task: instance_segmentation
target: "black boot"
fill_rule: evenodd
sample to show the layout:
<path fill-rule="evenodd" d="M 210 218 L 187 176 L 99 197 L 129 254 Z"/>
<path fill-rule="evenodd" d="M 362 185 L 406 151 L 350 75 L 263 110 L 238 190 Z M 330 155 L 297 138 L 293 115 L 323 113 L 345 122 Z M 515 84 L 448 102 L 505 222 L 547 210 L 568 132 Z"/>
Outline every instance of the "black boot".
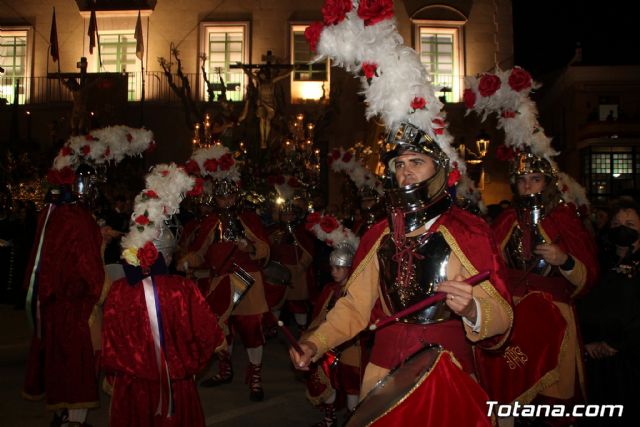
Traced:
<path fill-rule="evenodd" d="M 222 384 L 226 384 L 231 383 L 233 377 L 233 373 L 230 353 L 226 351 L 222 351 L 218 353 L 218 365 L 219 373 L 201 382 L 200 386 L 208 388 L 218 386 Z"/>
<path fill-rule="evenodd" d="M 261 365 L 255 365 L 249 362 L 247 370 L 246 378 L 245 382 L 249 385 L 250 391 L 250 400 L 255 401 L 262 401 L 264 397 L 264 392 L 262 386 L 261 369 Z"/>
<path fill-rule="evenodd" d="M 68 413 L 67 409 L 64 409 L 60 414 L 56 412 L 54 412 L 53 418 L 51 422 L 50 423 L 50 427 L 59 427 L 66 423 L 68 423 Z"/>
<path fill-rule="evenodd" d="M 319 422 L 313 425 L 312 427 L 333 427 L 337 426 L 336 410 L 335 403 L 329 404 L 323 404 L 324 414 L 323 419 Z"/>

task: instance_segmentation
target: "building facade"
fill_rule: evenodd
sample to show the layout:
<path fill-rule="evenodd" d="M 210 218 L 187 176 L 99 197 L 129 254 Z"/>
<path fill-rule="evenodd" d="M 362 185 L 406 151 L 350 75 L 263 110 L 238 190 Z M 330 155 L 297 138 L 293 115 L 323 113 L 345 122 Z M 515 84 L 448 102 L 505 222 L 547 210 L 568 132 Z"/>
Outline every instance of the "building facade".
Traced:
<path fill-rule="evenodd" d="M 303 35 L 305 27 L 321 18 L 322 0 L 272 0 L 96 1 L 94 7 L 89 0 L 23 0 L 6 2 L 11 6 L 0 10 L 0 63 L 4 69 L 0 82 L 0 96 L 8 104 L 0 109 L 1 129 L 17 126 L 10 107 L 17 100 L 19 135 L 27 134 L 45 147 L 53 143 L 52 130 L 64 135 L 73 95 L 55 76 L 55 72 L 78 73 L 81 57 L 86 58 L 87 73 L 121 73 L 126 80 L 126 90 L 120 91 L 125 100 L 105 112 L 95 105 L 96 122 L 110 114 L 111 119 L 133 125 L 143 124 L 155 132 L 159 148 L 152 161 L 183 161 L 190 154 L 192 130 L 182 118 L 182 101 L 171 88 L 159 58 L 172 66 L 170 73 L 175 81 L 190 85 L 189 95 L 196 103 L 220 96 L 220 77 L 224 80 L 227 100 L 242 102 L 250 77 L 238 64 L 293 64 L 296 69 L 276 84 L 282 94 L 281 113 L 292 117 L 301 112 L 318 118 L 330 94 L 337 112 L 325 136 L 330 147 L 351 146 L 358 140 L 372 142 L 377 138 L 364 118 L 364 106 L 355 79 L 327 63 L 307 64 L 312 57 Z M 446 101 L 452 132 L 463 143 L 473 141 L 481 128 L 476 118 L 465 117 L 460 99 L 464 86 L 463 77 L 492 70 L 497 62 L 503 69 L 513 66 L 513 35 L 511 2 L 507 0 L 406 0 L 394 2 L 399 30 L 406 43 L 416 49 L 436 84 L 446 88 L 440 93 Z M 504 178 L 498 173 L 494 179 L 488 179 L 484 190 L 490 204 L 504 197 Z M 56 14 L 59 62 L 52 61 L 50 41 L 53 6 Z M 89 35 L 92 6 L 96 9 L 97 23 L 96 47 L 91 49 Z M 144 46 L 142 53 L 135 37 L 139 12 Z M 7 144 L 10 133 L 0 131 L 0 141 Z M 177 76 L 176 50 L 179 56 L 182 76 Z M 144 115 L 139 113 L 144 81 Z M 27 124 L 24 114 L 28 109 L 31 116 Z M 26 129 L 32 123 L 48 124 Z M 112 87 L 103 87 L 107 97 Z"/>

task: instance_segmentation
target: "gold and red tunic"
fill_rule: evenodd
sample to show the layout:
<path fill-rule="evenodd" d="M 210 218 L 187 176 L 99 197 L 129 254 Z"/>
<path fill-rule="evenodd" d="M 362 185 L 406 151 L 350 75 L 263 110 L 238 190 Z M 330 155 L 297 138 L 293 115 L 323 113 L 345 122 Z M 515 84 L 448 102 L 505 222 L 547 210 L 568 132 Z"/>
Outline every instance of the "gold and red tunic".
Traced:
<path fill-rule="evenodd" d="M 454 206 L 438 218 L 429 230 L 441 232 L 452 251 L 447 270 L 447 277 L 469 277 L 481 271 L 490 270 L 491 278 L 474 287 L 473 295 L 479 305 L 482 322 L 477 333 L 459 318 L 434 325 L 394 324 L 377 331 L 370 361 L 365 370 L 361 392 L 361 398 L 382 378 L 405 358 L 422 347 L 422 342 L 437 343 L 452 351 L 466 372 L 473 373 L 471 343 L 492 347 L 500 346 L 507 336 L 512 322 L 511 300 L 503 278 L 504 268 L 487 225 L 480 219 Z M 383 236 L 389 233 L 386 220 L 375 225 L 362 239 L 355 257 L 353 271 L 347 285 L 347 293 L 328 314 L 326 320 L 308 338 L 318 349 L 318 356 L 352 338 L 368 326 L 370 322 L 390 313 L 383 300 L 379 283 L 380 277 L 377 250 Z M 422 227 L 418 233 L 427 231 Z"/>
<path fill-rule="evenodd" d="M 531 349 L 531 353 L 518 355 L 517 360 L 525 360 L 536 373 L 538 381 L 521 390 L 513 390 L 508 395 L 515 400 L 526 402 L 534 398 L 536 394 L 561 399 L 571 399 L 576 393 L 576 377 L 584 397 L 584 367 L 573 299 L 587 292 L 596 281 L 598 272 L 597 253 L 595 242 L 577 215 L 575 207 L 571 204 L 559 204 L 538 223 L 538 230 L 547 242 L 554 242 L 576 262 L 570 272 L 554 267 L 548 277 L 530 273 L 525 276 L 525 272 L 518 269 L 507 268 L 509 289 L 518 305 L 526 303 L 523 307 L 516 307 L 516 313 L 525 318 L 516 322 L 519 327 L 514 332 L 516 339 Z M 503 212 L 491 227 L 503 257 L 506 245 L 518 223 L 516 211 L 512 207 Z M 540 324 L 540 314 L 536 312 L 543 309 L 549 314 L 543 320 L 547 323 L 557 319 L 554 327 L 548 328 L 544 347 L 534 343 L 542 335 L 532 329 L 530 323 Z M 498 381 L 500 377 L 494 369 L 504 369 L 491 362 L 486 365 L 487 371 L 482 376 L 488 381 Z M 552 302 L 553 308 L 543 301 L 541 296 L 535 296 L 536 303 L 529 299 L 534 293 L 544 293 L 544 299 Z M 554 358 L 550 358 L 548 353 L 553 350 L 547 344 L 555 342 L 556 354 Z M 504 383 L 488 385 L 488 389 L 504 388 Z M 507 344 L 504 350 L 513 352 L 516 346 Z M 512 386 L 517 387 L 517 382 L 509 382 Z M 518 369 L 525 369 L 521 361 Z M 479 354 L 481 362 L 485 355 Z M 534 305 L 539 305 L 539 309 L 533 309 Z"/>
<path fill-rule="evenodd" d="M 244 237 L 256 248 L 253 254 L 239 250 L 236 243 L 231 241 L 216 241 L 216 229 L 220 221 L 218 215 L 212 215 L 204 221 L 189 253 L 180 262 L 188 262 L 189 266 L 196 267 L 204 266 L 210 268 L 211 276 L 205 287 L 201 287 L 204 296 L 222 323 L 231 315 L 259 315 L 268 311 L 265 295 L 261 270 L 263 266 L 269 258 L 270 248 L 267 235 L 258 216 L 252 212 L 244 212 L 239 215 L 239 219 L 244 231 Z M 233 309 L 231 285 L 231 280 L 240 280 L 232 273 L 233 263 L 237 264 L 251 275 L 255 281 L 253 285 L 239 303 L 237 307 Z"/>

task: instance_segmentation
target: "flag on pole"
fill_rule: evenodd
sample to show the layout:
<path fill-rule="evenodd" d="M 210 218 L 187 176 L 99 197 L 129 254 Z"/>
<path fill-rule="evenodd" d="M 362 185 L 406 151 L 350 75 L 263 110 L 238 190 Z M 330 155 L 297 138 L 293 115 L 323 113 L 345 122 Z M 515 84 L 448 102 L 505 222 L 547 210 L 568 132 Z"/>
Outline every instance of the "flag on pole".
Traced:
<path fill-rule="evenodd" d="M 59 51 L 56 20 L 55 10 L 54 6 L 53 12 L 51 28 L 50 37 L 50 53 L 54 62 L 59 61 Z"/>
<path fill-rule="evenodd" d="M 134 37 L 136 41 L 136 55 L 142 62 L 144 54 L 144 43 L 142 26 L 141 17 L 140 11 L 139 11 L 136 24 Z"/>
<path fill-rule="evenodd" d="M 95 11 L 95 8 L 92 8 L 90 18 L 88 30 L 89 42 L 89 50 L 90 54 L 93 54 L 93 49 L 96 45 L 97 25 L 97 19 Z"/>

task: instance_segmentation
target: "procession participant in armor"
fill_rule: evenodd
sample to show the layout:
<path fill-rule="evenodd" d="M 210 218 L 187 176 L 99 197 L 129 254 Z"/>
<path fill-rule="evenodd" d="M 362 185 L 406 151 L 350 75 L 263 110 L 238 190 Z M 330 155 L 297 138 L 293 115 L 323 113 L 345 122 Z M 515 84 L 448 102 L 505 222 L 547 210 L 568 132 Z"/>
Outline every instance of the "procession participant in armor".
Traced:
<path fill-rule="evenodd" d="M 560 334 L 550 332 L 545 341 L 558 341 L 553 358 L 558 367 L 533 386 L 529 385 L 531 399 L 537 392 L 542 403 L 570 403 L 581 395 L 584 399 L 584 368 L 575 316 L 574 299 L 583 294 L 592 286 L 597 274 L 597 256 L 593 239 L 578 216 L 575 205 L 563 201 L 557 184 L 558 173 L 547 159 L 527 151 L 517 153 L 511 164 L 510 173 L 512 190 L 514 194 L 513 207 L 505 210 L 496 220 L 492 226 L 495 238 L 508 267 L 509 289 L 519 307 L 524 305 L 524 298 L 541 291 L 546 298 L 550 298 L 561 314 L 559 326 L 550 329 Z M 538 322 L 539 313 L 530 313 L 532 323 Z M 487 372 L 486 375 L 490 381 L 491 372 Z M 562 323 L 566 323 L 566 331 L 562 327 Z M 535 339 L 535 334 L 529 339 Z"/>
<path fill-rule="evenodd" d="M 264 338 L 262 327 L 262 316 L 268 311 L 261 270 L 270 253 L 268 239 L 258 216 L 254 212 L 238 210 L 240 193 L 239 182 L 240 175 L 235 161 L 226 147 L 216 143 L 213 147 L 200 149 L 194 153 L 191 159 L 201 165 L 202 175 L 209 173 L 213 179 L 213 194 L 216 206 L 216 212 L 207 223 L 207 228 L 201 227 L 200 234 L 192 251 L 179 260 L 177 265 L 178 269 L 206 267 L 210 269 L 210 281 L 202 291 L 213 312 L 217 315 L 226 334 L 229 350 L 218 353 L 219 373 L 203 381 L 200 386 L 211 387 L 231 382 L 233 375 L 231 360 L 232 336 L 237 333 L 247 350 L 249 361 L 246 378 L 250 391 L 251 400 L 258 401 L 264 398 L 261 375 Z"/>
<path fill-rule="evenodd" d="M 99 407 L 99 397 L 96 371 L 100 340 L 99 306 L 108 292 L 109 284 L 104 268 L 102 256 L 106 242 L 97 223 L 90 210 L 90 206 L 96 195 L 96 170 L 92 167 L 84 164 L 65 175 L 53 173 L 49 174 L 50 183 L 60 185 L 54 189 L 55 202 L 42 211 L 35 242 L 25 280 L 28 289 L 27 300 L 27 311 L 35 328 L 28 360 L 23 397 L 34 400 L 46 397 L 47 408 L 56 411 L 52 425 L 61 425 L 64 421 L 76 426 L 84 425 L 89 409 Z"/>
<path fill-rule="evenodd" d="M 296 193 L 296 189 L 300 188 L 301 184 L 294 176 L 282 175 L 271 178 L 278 194 L 277 205 L 279 221 L 270 232 L 271 251 L 270 260 L 283 264 L 290 272 L 290 283 L 288 287 L 277 286 L 272 283 L 268 284 L 269 293 L 274 304 L 269 306 L 275 318 L 279 318 L 281 307 L 285 306 L 294 317 L 297 325 L 300 330 L 306 329 L 310 307 L 309 302 L 313 274 L 310 268 L 313 261 L 314 251 L 314 243 L 313 238 L 303 225 L 304 213 L 301 207 L 295 204 L 302 198 Z M 266 281 L 270 282 L 268 270 L 265 270 Z M 281 295 L 281 301 L 275 300 Z"/>
<path fill-rule="evenodd" d="M 333 171 L 338 172 L 345 172 L 357 188 L 360 212 L 360 218 L 355 221 L 352 227 L 357 236 L 361 236 L 376 223 L 383 219 L 385 215 L 384 209 L 381 203 L 383 194 L 384 193 L 382 183 L 353 155 L 352 151 L 341 149 L 334 149 L 329 155 L 329 163 Z"/>
<path fill-rule="evenodd" d="M 133 254 L 128 249 L 139 232 L 139 222 L 134 222 L 128 234 L 123 240 L 126 277 L 114 282 L 104 305 L 104 314 L 102 367 L 105 372 L 111 396 L 109 426 L 205 426 L 204 417 L 194 378 L 206 365 L 216 349 L 226 348 L 224 336 L 215 316 L 194 283 L 181 276 L 169 274 L 167 266 L 170 265 L 176 244 L 175 237 L 167 225 L 168 214 L 162 218 L 150 220 L 158 230 L 151 233 L 155 238 Z M 176 209 L 182 197 L 194 185 L 186 173 L 176 166 L 158 165 L 148 176 L 147 187 L 141 194 L 147 194 L 172 210 Z M 139 214 L 154 208 L 144 205 L 150 198 L 138 197 L 135 211 Z M 170 201 L 163 196 L 174 193 L 182 195 Z"/>
<path fill-rule="evenodd" d="M 302 354 L 289 350 L 292 360 L 298 369 L 305 369 L 328 350 L 352 338 L 374 321 L 400 312 L 435 295 L 446 298 L 377 330 L 370 360 L 365 369 L 361 389 L 362 405 L 379 381 L 391 377 L 408 357 L 421 354 L 427 343 L 442 345 L 428 348 L 437 350 L 429 375 L 420 387 L 413 387 L 379 418 L 383 425 L 410 425 L 419 416 L 423 425 L 490 425 L 486 410 L 487 396 L 473 379 L 472 343 L 485 346 L 498 346 L 505 340 L 513 321 L 510 300 L 503 277 L 503 267 L 488 227 L 481 219 L 454 206 L 446 188 L 456 183 L 464 167 L 451 143 L 454 138 L 448 133 L 442 107 L 418 54 L 404 45 L 395 25 L 392 7 L 374 7 L 366 1 L 347 11 L 323 8 L 325 22 L 312 25 L 304 32 L 318 58 L 330 57 L 360 78 L 367 103 L 367 118 L 380 117 L 389 132 L 385 146 L 386 204 L 388 219 L 373 226 L 361 239 L 345 296 L 339 299 L 323 323 L 300 344 Z M 490 276 L 474 286 L 465 282 L 465 278 L 486 273 Z M 350 420 L 358 419 L 358 408 Z M 393 418 L 384 418 L 393 411 Z"/>
<path fill-rule="evenodd" d="M 295 367 L 307 370 L 311 360 L 316 360 L 328 350 L 350 339 L 366 327 L 371 319 L 375 320 L 413 305 L 437 291 L 446 293 L 446 300 L 377 331 L 370 361 L 365 370 L 361 391 L 362 398 L 393 368 L 401 364 L 404 359 L 423 348 L 423 342 L 440 344 L 453 355 L 465 372 L 474 374 L 471 343 L 494 347 L 504 340 L 511 325 L 512 314 L 509 297 L 502 278 L 502 265 L 496 255 L 497 251 L 486 225 L 482 220 L 452 205 L 446 189 L 449 173 L 449 159 L 438 144 L 425 132 L 407 123 L 402 123 L 390 133 L 387 142 L 395 148 L 384 156 L 390 185 L 385 194 L 389 219 L 374 226 L 362 239 L 345 296 L 339 300 L 321 325 L 300 343 L 304 355 L 290 351 Z M 464 282 L 465 278 L 480 272 L 489 270 L 491 278 L 474 287 Z M 475 415 L 483 414 L 484 402 L 477 401 Z"/>
<path fill-rule="evenodd" d="M 315 405 L 322 406 L 324 411 L 324 418 L 315 427 L 328 427 L 337 425 L 336 413 L 338 393 L 346 396 L 346 405 L 349 414 L 353 412 L 359 400 L 361 377 L 361 373 L 366 357 L 366 350 L 360 339 L 357 337 L 339 346 L 335 351 L 330 351 L 320 360 L 312 365 L 307 377 L 307 397 Z M 309 215 L 306 227 L 310 229 L 320 240 L 329 242 L 334 248 L 330 255 L 329 261 L 333 282 L 324 286 L 319 296 L 314 302 L 314 307 L 312 321 L 306 334 L 312 333 L 326 318 L 328 312 L 345 292 L 345 288 L 354 256 L 359 240 L 350 230 L 343 227 L 335 218 L 328 216 L 322 217 L 315 213 Z"/>

